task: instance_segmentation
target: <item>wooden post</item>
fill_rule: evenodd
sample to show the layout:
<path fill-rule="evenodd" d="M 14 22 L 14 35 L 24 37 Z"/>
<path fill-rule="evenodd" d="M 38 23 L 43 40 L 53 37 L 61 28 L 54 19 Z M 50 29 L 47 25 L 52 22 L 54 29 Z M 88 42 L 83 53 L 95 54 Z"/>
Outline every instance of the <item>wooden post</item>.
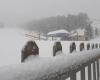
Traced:
<path fill-rule="evenodd" d="M 70 79 L 71 80 L 76 80 L 76 73 L 75 72 L 71 74 Z"/>
<path fill-rule="evenodd" d="M 96 80 L 96 71 L 95 62 L 93 62 L 93 80 Z"/>
<path fill-rule="evenodd" d="M 81 80 L 85 80 L 85 67 L 83 66 L 81 70 Z"/>
<path fill-rule="evenodd" d="M 99 58 L 97 61 L 97 80 L 99 80 Z"/>
<path fill-rule="evenodd" d="M 91 68 L 91 62 L 88 66 L 88 80 L 91 80 L 92 79 L 92 75 L 91 77 L 92 73 Z"/>

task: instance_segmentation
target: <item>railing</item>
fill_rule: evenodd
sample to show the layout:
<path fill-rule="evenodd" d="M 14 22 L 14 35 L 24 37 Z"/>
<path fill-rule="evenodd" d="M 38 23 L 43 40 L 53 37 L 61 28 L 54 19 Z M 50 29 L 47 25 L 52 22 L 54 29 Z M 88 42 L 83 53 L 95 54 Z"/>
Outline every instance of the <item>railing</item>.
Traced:
<path fill-rule="evenodd" d="M 77 75 L 82 79 L 78 79 L 81 80 L 86 80 L 86 72 L 85 67 L 88 67 L 87 76 L 88 76 L 88 80 L 99 80 L 99 66 L 100 50 L 98 49 L 94 49 L 96 50 L 85 51 L 84 53 L 84 51 L 79 53 L 79 54 L 62 55 L 56 56 L 57 57 L 43 59 L 43 58 L 36 59 L 31 62 L 27 63 L 29 62 L 24 63 L 20 65 L 15 65 L 15 67 L 8 67 L 8 69 L 6 68 L 5 67 L 0 70 L 0 80 L 64 80 L 68 78 L 70 78 L 70 80 L 78 80 L 77 78 L 76 73 L 80 71 L 80 75 Z"/>
<path fill-rule="evenodd" d="M 36 59 L 31 62 L 27 63 L 27 62 L 20 65 L 22 66 L 16 65 L 16 67 L 15 68 L 7 69 L 9 70 L 5 71 L 5 68 L 2 68 L 2 70 L 0 74 L 0 79 L 3 80 L 65 80 L 69 78 L 70 78 L 70 80 L 99 80 L 100 73 L 99 72 L 99 64 L 100 52 L 100 48 L 99 48 L 100 46 L 94 44 L 94 48 L 91 43 L 91 51 L 88 45 L 88 49 L 83 51 L 84 46 L 83 48 L 82 46 L 80 51 L 81 52 L 73 52 L 76 54 L 66 54 L 68 55 L 64 54 L 60 55 L 50 58 L 44 58 L 46 59 L 42 58 Z M 81 72 L 80 73 L 78 76 L 81 78 L 79 79 L 77 79 L 77 72 Z M 5 74 L 4 73 L 6 74 L 6 72 L 11 72 L 9 74 L 4 76 L 5 77 L 1 77 Z M 85 70 L 86 66 L 88 71 Z M 83 46 L 83 42 L 81 45 Z M 87 78 L 86 76 L 87 74 Z M 95 50 L 92 50 L 93 49 Z M 21 71 L 23 72 L 20 72 Z"/>
<path fill-rule="evenodd" d="M 63 62 L 58 66 L 65 66 L 62 68 L 59 69 L 61 70 L 57 70 L 56 72 L 49 73 L 51 74 L 43 75 L 43 76 L 38 79 L 40 80 L 64 80 L 70 77 L 70 80 L 77 80 L 77 76 L 76 75 L 78 71 L 80 71 L 80 75 L 78 75 L 82 78 L 78 80 L 86 80 L 86 78 L 85 74 L 86 76 L 85 67 L 88 67 L 88 72 L 87 70 L 88 74 L 88 80 L 99 80 L 99 62 L 100 54 L 100 50 L 96 50 L 92 51 L 85 52 L 89 54 L 86 54 L 82 53 L 84 52 L 80 52 L 80 54 L 78 55 L 72 55 L 68 57 L 72 57 L 74 56 L 74 58 L 68 59 L 70 58 L 66 59 L 65 58 L 66 62 L 63 63 Z M 48 72 L 50 71 L 48 70 L 54 66 L 55 65 L 53 65 L 49 67 L 47 71 L 44 72 Z M 56 60 L 54 64 L 56 64 L 56 62 L 60 62 Z M 73 61 L 74 59 L 75 61 L 75 62 Z M 71 64 L 68 63 L 70 62 Z M 68 65 L 63 65 L 66 64 Z M 43 73 L 45 74 L 47 73 Z M 37 80 L 37 79 L 39 78 L 35 79 Z"/>

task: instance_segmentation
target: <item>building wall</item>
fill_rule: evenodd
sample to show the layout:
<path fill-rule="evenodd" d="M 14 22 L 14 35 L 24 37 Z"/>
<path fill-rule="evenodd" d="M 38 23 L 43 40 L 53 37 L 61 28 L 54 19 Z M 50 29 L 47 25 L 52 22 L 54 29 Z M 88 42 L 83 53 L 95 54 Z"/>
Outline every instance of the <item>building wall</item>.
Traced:
<path fill-rule="evenodd" d="M 82 41 L 83 41 L 87 40 L 85 36 L 75 36 L 71 38 L 71 40 Z"/>

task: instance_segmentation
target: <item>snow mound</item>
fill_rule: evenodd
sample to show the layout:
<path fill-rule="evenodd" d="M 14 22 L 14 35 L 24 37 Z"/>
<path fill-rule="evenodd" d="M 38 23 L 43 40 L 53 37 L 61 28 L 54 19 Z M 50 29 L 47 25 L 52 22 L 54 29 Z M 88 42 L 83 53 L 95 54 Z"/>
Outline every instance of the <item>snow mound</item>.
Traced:
<path fill-rule="evenodd" d="M 17 29 L 5 28 L 1 28 L 0 31 L 0 66 L 2 66 L 12 64 L 20 63 L 21 58 L 20 60 L 21 54 L 21 50 L 23 46 L 24 44 L 25 46 L 25 42 L 28 40 L 21 34 L 21 31 Z"/>

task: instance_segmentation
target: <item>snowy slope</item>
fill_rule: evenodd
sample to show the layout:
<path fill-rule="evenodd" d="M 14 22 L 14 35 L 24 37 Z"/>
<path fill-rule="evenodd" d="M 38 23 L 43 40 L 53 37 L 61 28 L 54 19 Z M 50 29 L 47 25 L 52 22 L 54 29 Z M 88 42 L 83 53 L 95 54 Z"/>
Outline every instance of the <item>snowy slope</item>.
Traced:
<path fill-rule="evenodd" d="M 8 65 L 11 64 L 20 63 L 20 58 L 21 50 L 27 39 L 23 36 L 22 35 L 18 29 L 12 29 L 8 28 L 10 29 L 6 28 L 1 28 L 0 31 L 0 66 Z"/>

